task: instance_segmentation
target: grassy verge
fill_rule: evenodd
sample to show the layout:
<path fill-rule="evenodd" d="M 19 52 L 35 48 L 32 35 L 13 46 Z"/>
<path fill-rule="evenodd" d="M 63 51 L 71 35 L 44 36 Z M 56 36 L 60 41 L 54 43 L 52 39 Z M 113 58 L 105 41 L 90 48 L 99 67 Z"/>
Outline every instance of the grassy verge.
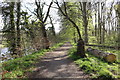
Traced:
<path fill-rule="evenodd" d="M 80 58 L 74 54 L 76 51 L 76 47 L 74 47 L 69 51 L 69 55 L 79 67 L 83 70 L 84 70 L 84 72 L 91 75 L 91 78 L 97 78 L 97 80 L 99 79 L 100 80 L 113 80 L 115 78 L 120 78 L 120 76 L 117 74 L 119 74 L 118 69 L 118 63 L 108 63 L 103 60 L 98 58 L 93 55 L 90 54 L 86 52 L 87 57 L 85 58 Z"/>
<path fill-rule="evenodd" d="M 0 73 L 2 73 L 3 77 L 4 78 L 25 78 L 28 76 L 24 74 L 27 74 L 25 73 L 32 72 L 35 67 L 36 66 L 32 65 L 38 62 L 37 59 L 38 59 L 44 55 L 45 53 L 46 52 L 51 51 L 60 46 L 64 44 L 63 43 L 59 43 L 57 44 L 49 49 L 49 50 L 44 49 L 39 51 L 26 56 L 19 58 L 18 58 L 11 60 L 1 63 L 0 64 L 2 67 L 2 72 L 1 71 Z M 0 79 L 2 79 L 2 76 L 0 76 L 1 78 Z"/>

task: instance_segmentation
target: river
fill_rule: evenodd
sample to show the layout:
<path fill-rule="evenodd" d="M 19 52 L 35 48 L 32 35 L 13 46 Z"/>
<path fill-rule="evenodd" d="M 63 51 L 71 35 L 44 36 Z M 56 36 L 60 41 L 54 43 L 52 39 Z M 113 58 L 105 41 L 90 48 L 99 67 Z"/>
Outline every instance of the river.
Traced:
<path fill-rule="evenodd" d="M 10 55 L 10 53 L 9 48 L 7 47 L 3 47 L 5 48 L 0 48 L 0 62 L 3 62 L 14 58 L 12 57 L 14 56 Z M 29 54 L 32 54 L 34 51 L 31 49 L 25 49 L 25 54 L 22 56 L 25 56 Z"/>
<path fill-rule="evenodd" d="M 10 56 L 8 55 L 9 51 L 8 49 L 10 48 L 6 47 L 3 47 L 5 48 L 0 48 L 0 62 L 6 61 L 5 60 L 5 58 L 10 59 Z"/>
<path fill-rule="evenodd" d="M 0 54 L 4 54 L 8 52 L 8 47 L 4 47 L 6 48 L 0 48 Z"/>

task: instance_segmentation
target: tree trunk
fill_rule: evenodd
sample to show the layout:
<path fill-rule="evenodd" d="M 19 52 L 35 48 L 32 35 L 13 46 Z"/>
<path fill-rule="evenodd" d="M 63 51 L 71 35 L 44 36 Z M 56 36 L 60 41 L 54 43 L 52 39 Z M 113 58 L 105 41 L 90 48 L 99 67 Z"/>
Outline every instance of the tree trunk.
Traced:
<path fill-rule="evenodd" d="M 117 5 L 116 9 L 116 13 L 118 17 L 117 24 L 117 37 L 118 35 L 117 42 L 118 44 L 116 45 L 120 46 L 120 2 L 118 2 Z"/>
<path fill-rule="evenodd" d="M 15 26 L 14 21 L 15 23 L 14 18 L 14 4 L 16 3 L 12 2 L 10 4 L 10 44 L 9 42 L 10 46 L 10 50 L 12 53 L 11 52 L 12 55 L 16 54 L 16 48 L 15 39 L 16 41 L 15 32 Z"/>
<path fill-rule="evenodd" d="M 101 23 L 100 10 L 100 5 L 101 7 L 100 2 L 98 2 L 98 38 L 100 45 L 102 43 L 101 40 Z"/>
<path fill-rule="evenodd" d="M 102 43 L 105 43 L 105 16 L 103 16 L 103 30 L 102 39 Z"/>
<path fill-rule="evenodd" d="M 96 56 L 104 59 L 108 62 L 112 62 L 116 61 L 116 55 L 115 55 L 111 53 L 106 53 L 100 50 L 94 49 L 93 49 L 89 47 L 87 50 L 87 51 Z"/>
<path fill-rule="evenodd" d="M 79 28 L 74 21 L 71 21 L 73 20 L 69 18 L 67 14 L 65 17 L 71 22 L 76 29 L 79 37 L 77 44 L 77 50 L 76 55 L 80 56 L 82 58 L 86 57 L 85 52 L 85 47 L 84 42 L 81 35 Z"/>
<path fill-rule="evenodd" d="M 43 45 L 45 49 L 49 49 L 50 44 L 49 43 L 48 38 L 47 40 L 47 35 L 46 31 L 45 26 L 42 22 L 41 24 L 41 26 L 43 37 Z"/>
<path fill-rule="evenodd" d="M 97 13 L 95 13 L 95 36 L 97 36 Z"/>
<path fill-rule="evenodd" d="M 76 55 L 80 56 L 82 58 L 86 57 L 85 52 L 85 48 L 83 39 L 81 39 L 79 38 L 77 45 L 77 51 Z"/>
<path fill-rule="evenodd" d="M 86 3 L 88 2 L 83 2 L 83 9 L 82 11 L 83 15 L 83 23 L 85 31 L 85 43 L 88 43 L 88 30 L 87 32 L 88 25 L 87 14 L 86 7 Z"/>
<path fill-rule="evenodd" d="M 55 38 L 56 35 L 54 25 L 52 21 L 52 19 L 49 14 L 50 22 L 52 26 L 51 29 L 52 27 L 52 33 Z"/>
<path fill-rule="evenodd" d="M 20 55 L 21 55 L 21 43 L 20 45 L 21 40 L 20 29 L 20 9 L 21 5 L 19 1 L 17 4 L 17 23 L 16 21 L 17 29 L 17 43 L 16 41 L 17 47 L 17 54 Z"/>
<path fill-rule="evenodd" d="M 77 50 L 76 55 L 80 56 L 82 58 L 86 57 L 85 52 L 85 47 L 84 42 L 81 36 L 81 34 L 79 28 L 76 24 L 73 23 L 75 28 L 76 28 L 78 33 L 79 37 L 77 44 Z"/>
<path fill-rule="evenodd" d="M 76 34 L 75 29 L 73 33 L 74 39 L 73 37 L 74 43 L 77 43 L 76 36 Z"/>

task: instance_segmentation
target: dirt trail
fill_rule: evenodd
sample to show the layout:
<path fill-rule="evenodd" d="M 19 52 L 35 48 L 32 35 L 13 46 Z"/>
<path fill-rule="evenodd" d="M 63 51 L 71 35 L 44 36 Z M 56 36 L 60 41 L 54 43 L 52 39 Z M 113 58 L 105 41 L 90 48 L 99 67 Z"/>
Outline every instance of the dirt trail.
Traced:
<path fill-rule="evenodd" d="M 73 80 L 73 78 L 79 78 L 83 79 L 84 78 L 88 78 L 89 76 L 84 73 L 82 72 L 84 71 L 79 70 L 78 66 L 73 63 L 73 62 L 68 56 L 68 52 L 67 52 L 72 46 L 71 47 L 70 43 L 65 43 L 64 45 L 51 52 L 47 52 L 45 56 L 41 59 L 39 63 L 36 64 L 36 68 L 34 72 L 28 77 L 31 78 L 69 78 L 69 80 L 71 79 Z"/>

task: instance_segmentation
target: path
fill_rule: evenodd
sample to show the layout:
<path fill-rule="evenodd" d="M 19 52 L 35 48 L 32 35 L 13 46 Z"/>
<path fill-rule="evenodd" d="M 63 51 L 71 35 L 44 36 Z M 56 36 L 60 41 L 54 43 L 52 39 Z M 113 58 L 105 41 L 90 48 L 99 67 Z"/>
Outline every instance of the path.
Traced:
<path fill-rule="evenodd" d="M 58 48 L 55 50 L 51 52 L 47 52 L 45 56 L 41 59 L 39 63 L 36 64 L 36 68 L 34 72 L 30 75 L 30 78 L 68 78 L 69 80 L 73 80 L 73 78 L 79 78 L 83 79 L 84 78 L 88 78 L 88 74 L 87 76 L 84 72 L 83 74 L 83 71 L 79 70 L 78 66 L 73 63 L 73 61 L 68 57 L 68 53 L 67 52 L 72 46 L 71 47 L 70 43 L 65 43 L 62 47 Z"/>

